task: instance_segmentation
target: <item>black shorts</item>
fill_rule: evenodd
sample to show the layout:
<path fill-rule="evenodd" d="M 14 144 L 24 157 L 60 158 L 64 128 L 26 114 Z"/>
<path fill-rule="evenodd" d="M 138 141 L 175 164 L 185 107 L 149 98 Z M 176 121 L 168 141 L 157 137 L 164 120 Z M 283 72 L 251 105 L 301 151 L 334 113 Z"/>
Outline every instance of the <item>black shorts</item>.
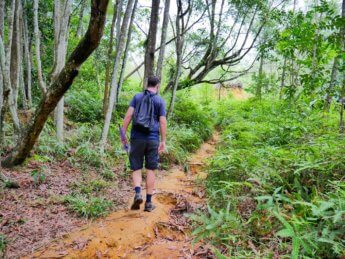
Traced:
<path fill-rule="evenodd" d="M 130 152 L 129 157 L 131 170 L 138 170 L 143 168 L 144 162 L 144 158 L 145 160 L 145 168 L 150 170 L 154 170 L 158 169 L 158 163 L 159 157 L 158 155 L 159 141 L 155 140 L 147 140 L 131 139 L 130 144 Z"/>

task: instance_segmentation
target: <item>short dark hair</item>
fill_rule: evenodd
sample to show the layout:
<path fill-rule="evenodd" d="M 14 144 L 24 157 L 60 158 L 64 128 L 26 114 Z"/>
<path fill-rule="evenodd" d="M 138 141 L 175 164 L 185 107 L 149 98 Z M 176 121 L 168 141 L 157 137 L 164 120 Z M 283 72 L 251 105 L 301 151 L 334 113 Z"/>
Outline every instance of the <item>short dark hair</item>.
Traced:
<path fill-rule="evenodd" d="M 160 82 L 159 78 L 156 76 L 150 76 L 148 77 L 147 86 L 150 87 L 156 87 Z"/>

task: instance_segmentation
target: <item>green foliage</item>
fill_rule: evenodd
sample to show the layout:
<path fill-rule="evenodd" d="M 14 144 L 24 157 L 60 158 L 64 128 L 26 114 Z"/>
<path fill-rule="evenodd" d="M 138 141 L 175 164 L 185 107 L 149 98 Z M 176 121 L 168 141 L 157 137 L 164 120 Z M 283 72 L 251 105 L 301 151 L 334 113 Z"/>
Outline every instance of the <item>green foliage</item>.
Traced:
<path fill-rule="evenodd" d="M 214 125 L 214 121 L 212 117 L 211 108 L 207 108 L 204 106 L 199 105 L 187 95 L 179 94 L 175 106 L 173 116 L 169 120 L 167 147 L 168 153 L 162 156 L 161 161 L 165 164 L 173 162 L 174 163 L 184 164 L 188 158 L 188 154 L 198 149 L 202 142 L 208 139 L 212 134 Z"/>
<path fill-rule="evenodd" d="M 213 115 L 210 111 L 209 107 L 204 107 L 197 103 L 197 101 L 192 101 L 191 97 L 182 96 L 182 94 L 180 94 L 177 99 L 174 110 L 173 118 L 172 119 L 176 124 L 181 125 L 185 125 L 189 128 L 192 128 L 203 140 L 207 140 L 212 134 L 213 130 Z"/>
<path fill-rule="evenodd" d="M 86 195 L 90 195 L 94 192 L 98 192 L 106 188 L 107 186 L 108 188 L 110 184 L 104 180 L 100 178 L 87 182 L 77 183 L 73 184 L 72 188 L 74 189 L 74 193 L 77 195 L 80 194 Z"/>
<path fill-rule="evenodd" d="M 249 239 L 256 244 L 257 248 L 264 257 L 273 256 L 272 241 L 279 249 L 279 254 L 297 258 L 304 256 L 315 258 L 337 258 L 345 253 L 344 235 L 345 195 L 343 180 L 345 149 L 345 137 L 337 132 L 337 118 L 335 114 L 325 115 L 318 110 L 301 103 L 293 107 L 283 102 L 249 100 L 241 103 L 232 101 L 223 102 L 218 109 L 218 123 L 222 130 L 222 139 L 218 152 L 211 162 L 207 181 L 208 201 L 213 214 L 221 213 L 230 202 L 229 213 L 239 220 L 237 229 L 244 229 L 245 235 L 241 236 L 242 244 L 229 251 L 230 256 L 241 256 L 244 252 L 252 250 L 245 245 Z M 205 236 L 205 232 L 195 234 L 203 239 L 212 239 L 215 246 L 224 247 L 222 232 L 216 231 L 216 236 Z M 197 225 L 204 226 L 208 221 L 215 222 L 217 217 L 211 215 L 196 219 Z M 233 238 L 233 234 L 230 230 L 228 236 Z"/>
<path fill-rule="evenodd" d="M 78 146 L 75 152 L 75 156 L 83 161 L 83 163 L 85 163 L 95 167 L 99 167 L 101 166 L 103 161 L 103 157 L 101 153 L 92 143 L 88 142 L 84 143 L 82 143 L 82 144 Z"/>
<path fill-rule="evenodd" d="M 113 171 L 107 168 L 103 168 L 102 172 L 101 173 L 102 177 L 106 180 L 110 180 L 109 181 L 114 179 L 115 177 L 115 175 Z"/>
<path fill-rule="evenodd" d="M 103 120 L 102 111 L 102 100 L 97 94 L 87 91 L 83 90 L 79 90 L 77 94 L 74 90 L 66 99 L 66 104 L 70 107 L 67 111 L 67 117 L 71 120 L 77 122 L 98 122 Z"/>
<path fill-rule="evenodd" d="M 219 210 L 215 210 L 208 206 L 208 213 L 201 212 L 190 216 L 194 223 L 196 227 L 192 234 L 196 237 L 195 242 L 202 240 L 206 241 L 209 244 L 215 245 L 228 246 L 242 240 L 246 234 L 246 230 L 237 214 L 230 210 L 230 202 L 226 207 Z"/>
<path fill-rule="evenodd" d="M 161 162 L 166 163 L 176 163 L 181 164 L 185 163 L 188 157 L 188 153 L 194 151 L 199 147 L 202 142 L 202 140 L 198 134 L 194 130 L 183 125 L 170 125 L 169 128 L 169 136 L 167 142 L 167 154 L 163 154 L 162 159 L 161 157 Z"/>
<path fill-rule="evenodd" d="M 65 199 L 65 203 L 69 206 L 70 210 L 78 214 L 79 216 L 87 218 L 95 218 L 106 215 L 111 207 L 112 207 L 112 202 L 102 198 L 94 197 L 88 198 L 84 196 L 79 195 L 77 196 L 66 196 Z"/>
<path fill-rule="evenodd" d="M 341 16 L 337 4 L 333 5 L 332 1 L 322 1 L 318 4 L 313 6 L 306 12 L 294 12 L 282 13 L 280 22 L 288 25 L 285 28 L 277 27 L 278 35 L 275 48 L 276 53 L 284 56 L 284 68 L 286 73 L 285 80 L 285 85 L 281 90 L 281 96 L 289 100 L 296 99 L 302 96 L 307 97 L 308 101 L 323 100 L 327 92 L 332 95 L 340 95 L 339 79 L 335 78 L 335 86 L 330 90 L 328 86 L 331 74 L 330 67 L 333 60 L 336 56 L 341 57 L 342 50 L 341 35 L 339 32 L 344 25 L 344 20 Z M 287 75 L 292 76 L 289 81 Z"/>
<path fill-rule="evenodd" d="M 46 181 L 46 177 L 45 173 L 41 170 L 33 170 L 31 174 L 32 177 L 34 182 L 35 187 L 36 187 L 41 184 L 45 182 Z"/>
<path fill-rule="evenodd" d="M 10 179 L 5 179 L 4 182 L 4 186 L 5 188 L 14 189 L 20 188 L 19 184 L 16 182 Z"/>
<path fill-rule="evenodd" d="M 7 241 L 6 243 L 6 237 L 4 235 L 0 234 L 0 256 L 3 256 L 5 252 L 6 246 Z"/>

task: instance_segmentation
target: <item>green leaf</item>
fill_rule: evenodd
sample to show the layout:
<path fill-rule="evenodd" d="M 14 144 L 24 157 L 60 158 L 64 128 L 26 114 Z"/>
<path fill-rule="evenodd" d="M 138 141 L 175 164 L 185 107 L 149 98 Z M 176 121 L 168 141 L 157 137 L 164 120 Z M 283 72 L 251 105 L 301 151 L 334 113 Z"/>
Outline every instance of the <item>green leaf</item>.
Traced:
<path fill-rule="evenodd" d="M 298 259 L 299 251 L 301 243 L 300 242 L 299 238 L 293 238 L 292 243 L 292 253 L 291 255 L 292 259 Z"/>
<path fill-rule="evenodd" d="M 290 229 L 286 229 L 288 228 L 284 229 L 283 229 L 277 232 L 276 231 L 276 235 L 284 238 L 289 237 L 293 237 L 295 233 Z"/>

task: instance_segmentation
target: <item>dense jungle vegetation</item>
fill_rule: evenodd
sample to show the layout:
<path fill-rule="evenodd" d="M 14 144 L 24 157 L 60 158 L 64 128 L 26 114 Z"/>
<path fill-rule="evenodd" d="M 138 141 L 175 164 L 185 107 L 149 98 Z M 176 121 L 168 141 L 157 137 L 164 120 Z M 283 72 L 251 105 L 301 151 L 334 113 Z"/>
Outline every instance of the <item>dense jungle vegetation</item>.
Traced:
<path fill-rule="evenodd" d="M 207 166 L 208 178 L 200 183 L 206 190 L 207 209 L 188 216 L 192 223 L 194 240 L 208 245 L 217 258 L 345 258 L 345 117 L 345 0 L 247 0 L 243 1 L 233 0 L 111 0 L 0 0 L 0 257 L 14 258 L 23 256 L 91 220 L 127 206 L 127 197 L 131 191 L 127 156 L 121 145 L 118 127 L 134 94 L 143 90 L 148 75 L 156 75 L 161 79 L 160 94 L 166 101 L 168 122 L 167 152 L 160 157 L 160 168 L 165 171 L 177 164 L 188 171 L 188 157 L 217 131 L 221 134 L 216 153 Z"/>

